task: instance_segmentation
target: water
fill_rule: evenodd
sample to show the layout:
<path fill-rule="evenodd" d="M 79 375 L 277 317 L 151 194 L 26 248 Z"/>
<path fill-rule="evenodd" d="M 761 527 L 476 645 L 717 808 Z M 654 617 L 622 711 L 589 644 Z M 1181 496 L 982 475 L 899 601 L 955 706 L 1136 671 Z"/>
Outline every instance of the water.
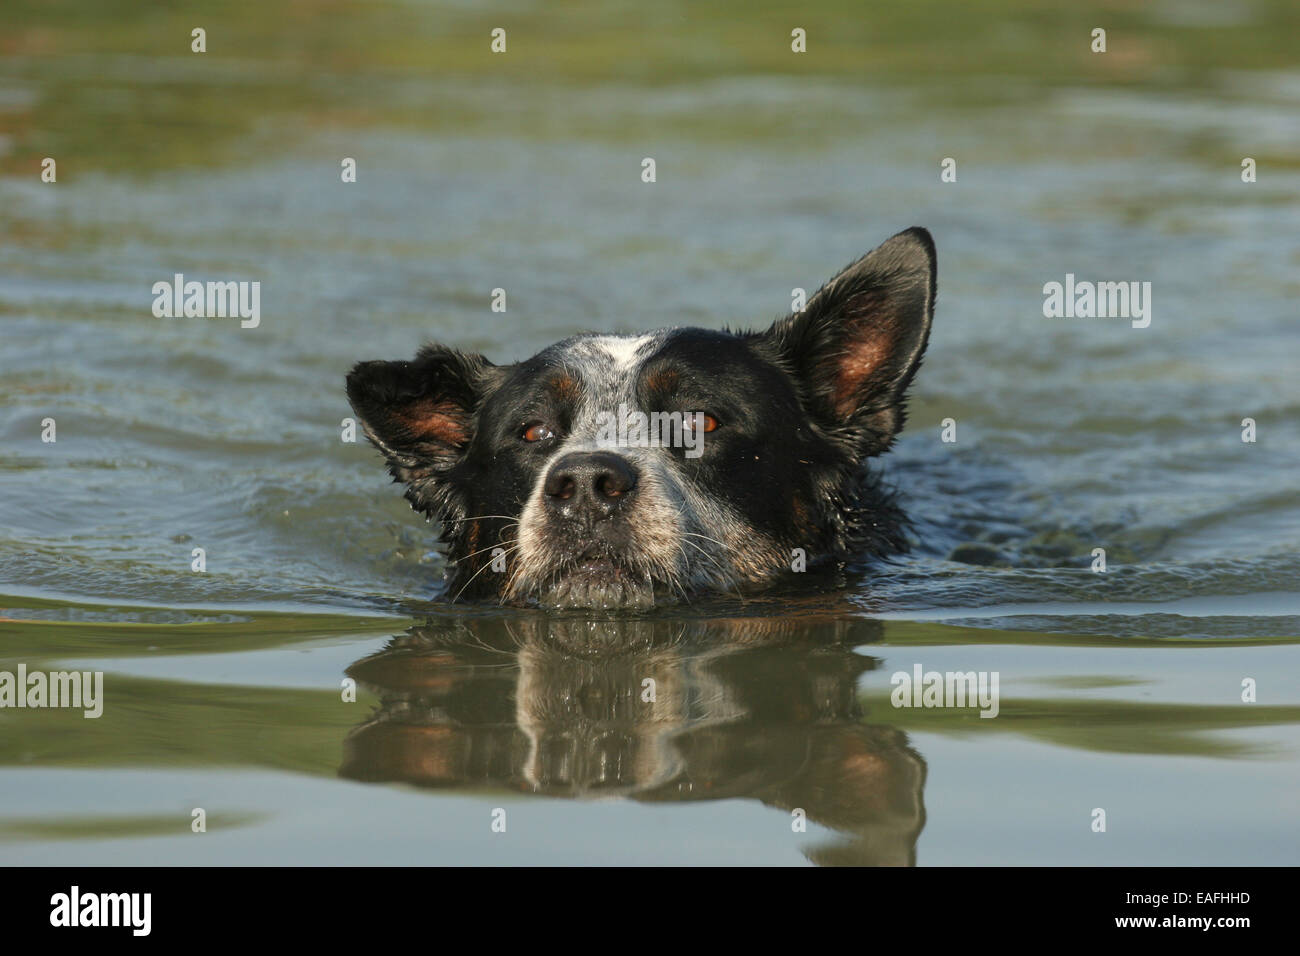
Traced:
<path fill-rule="evenodd" d="M 1213 66 L 1196 79 L 1158 62 L 1099 79 L 1089 61 L 1007 67 L 957 61 L 937 79 L 899 63 L 880 74 L 836 41 L 802 74 L 746 34 L 731 37 L 749 63 L 709 70 L 707 50 L 674 70 L 674 30 L 643 42 L 634 19 L 584 10 L 512 32 L 519 58 L 499 70 L 464 51 L 480 26 L 469 9 L 441 10 L 454 44 L 423 5 L 375 4 L 295 23 L 312 56 L 273 30 L 232 53 L 159 53 L 166 26 L 190 28 L 184 13 L 149 26 L 46 23 L 35 9 L 3 14 L 17 40 L 0 66 L 0 617 L 0 668 L 104 670 L 106 709 L 97 721 L 69 711 L 0 710 L 0 859 L 15 862 L 1295 863 L 1300 703 L 1300 381 L 1296 369 L 1300 66 L 1263 20 L 1207 27 L 1153 14 L 1138 36 L 1160 56 Z M 340 442 L 344 371 L 358 359 L 407 357 L 428 338 L 516 360 L 573 331 L 766 324 L 860 253 L 912 223 L 930 227 L 939 248 L 939 305 L 905 435 L 886 465 L 918 526 L 915 552 L 887 565 L 851 567 L 794 595 L 709 601 L 636 619 L 442 606 L 433 531 L 409 511 L 368 447 Z M 172 277 L 261 281 L 261 326 L 242 330 L 235 319 L 154 319 L 151 284 Z M 1043 318 L 1043 286 L 1066 277 L 1151 282 L 1153 321 Z M 892 707 L 890 676 L 922 669 L 1000 674 L 1000 713 Z M 564 47 L 565 25 L 605 16 L 616 52 Z M 1011 7 L 1007 29 L 1030 39 L 1045 27 Z M 523 53 L 531 29 L 561 45 L 545 55 Z M 58 183 L 39 182 L 42 156 L 58 158 Z M 205 839 L 190 834 L 193 807 L 209 813 Z M 1259 182 L 1241 183 L 1239 161 L 1257 157 Z M 940 183 L 939 160 L 957 158 L 958 182 Z M 230 30 L 265 15 L 235 4 Z M 358 159 L 357 183 L 339 182 L 343 156 Z M 658 182 L 640 182 L 642 157 L 656 158 Z M 495 287 L 507 289 L 508 313 L 489 312 Z M 1108 833 L 1091 832 L 1093 808 L 1107 810 Z M 507 834 L 491 832 L 493 809 L 507 810 Z M 41 442 L 42 419 L 56 419 L 57 443 Z M 1210 28 L 1222 31 L 1212 58 L 1200 46 Z M 205 549 L 207 572 L 191 571 L 192 548 Z"/>

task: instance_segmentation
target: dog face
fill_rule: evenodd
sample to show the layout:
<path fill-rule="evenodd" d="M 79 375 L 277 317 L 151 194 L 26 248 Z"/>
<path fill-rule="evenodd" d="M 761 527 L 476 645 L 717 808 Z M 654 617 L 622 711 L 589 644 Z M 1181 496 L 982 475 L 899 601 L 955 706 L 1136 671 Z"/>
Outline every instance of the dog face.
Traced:
<path fill-rule="evenodd" d="M 426 346 L 412 362 L 363 362 L 347 376 L 351 405 L 415 510 L 441 521 L 451 567 L 448 595 L 559 607 L 645 607 L 701 591 L 736 591 L 771 583 L 803 557 L 809 565 L 862 550 L 882 553 L 903 547 L 903 518 L 863 467 L 863 460 L 888 450 L 904 421 L 905 394 L 926 348 L 936 288 L 934 246 L 925 229 L 902 232 L 844 270 L 810 299 L 805 309 L 760 332 L 738 333 L 691 328 L 667 329 L 636 336 L 584 334 L 560 342 L 509 367 L 439 345 Z"/>

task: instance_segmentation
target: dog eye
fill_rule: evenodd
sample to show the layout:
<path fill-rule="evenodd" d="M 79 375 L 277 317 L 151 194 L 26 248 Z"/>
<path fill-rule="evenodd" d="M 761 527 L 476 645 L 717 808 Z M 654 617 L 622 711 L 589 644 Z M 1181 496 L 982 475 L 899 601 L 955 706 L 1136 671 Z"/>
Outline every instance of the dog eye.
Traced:
<path fill-rule="evenodd" d="M 545 423 L 534 423 L 526 427 L 522 435 L 523 439 L 527 442 L 533 443 L 554 437 L 554 433 Z"/>
<path fill-rule="evenodd" d="M 703 419 L 703 423 L 702 431 L 706 433 L 712 432 L 718 428 L 719 424 L 718 420 L 713 416 L 706 413 L 696 413 L 692 414 L 688 413 L 684 418 L 684 427 L 693 431 L 696 423 L 696 414 L 702 414 Z"/>

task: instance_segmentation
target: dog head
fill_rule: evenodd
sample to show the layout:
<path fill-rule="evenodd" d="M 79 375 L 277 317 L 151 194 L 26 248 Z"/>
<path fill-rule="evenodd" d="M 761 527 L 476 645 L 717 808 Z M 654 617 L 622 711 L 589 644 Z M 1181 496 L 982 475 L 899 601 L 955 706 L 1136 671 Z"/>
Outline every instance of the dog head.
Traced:
<path fill-rule="evenodd" d="M 757 333 L 670 328 L 635 336 L 584 334 L 559 342 L 525 361 L 505 366 L 439 345 L 426 346 L 413 361 L 363 361 L 347 377 L 350 404 L 416 510 L 441 521 L 452 569 L 448 595 L 573 607 L 642 607 L 699 591 L 746 589 L 773 581 L 797 563 L 844 557 L 859 533 L 882 550 L 901 546 L 900 516 L 883 497 L 863 493 L 861 461 L 887 451 L 904 422 L 906 393 L 927 345 L 936 287 L 934 246 L 926 230 L 915 228 L 897 235 L 844 270 L 809 299 L 806 308 Z"/>

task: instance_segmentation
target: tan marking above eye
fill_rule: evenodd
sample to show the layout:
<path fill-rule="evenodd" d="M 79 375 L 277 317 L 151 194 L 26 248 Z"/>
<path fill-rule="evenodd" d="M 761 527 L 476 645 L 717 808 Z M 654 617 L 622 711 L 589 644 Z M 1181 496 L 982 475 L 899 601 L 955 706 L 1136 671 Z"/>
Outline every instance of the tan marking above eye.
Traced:
<path fill-rule="evenodd" d="M 567 375 L 560 375 L 550 380 L 547 387 L 556 398 L 562 401 L 576 402 L 581 395 L 581 389 L 578 382 L 573 378 Z"/>
<path fill-rule="evenodd" d="M 554 432 L 544 423 L 538 423 L 530 424 L 524 431 L 522 436 L 525 441 L 533 443 L 554 437 Z"/>
<path fill-rule="evenodd" d="M 646 378 L 644 383 L 646 388 L 657 391 L 671 391 L 679 385 L 680 375 L 674 368 L 661 368 L 650 373 Z"/>

